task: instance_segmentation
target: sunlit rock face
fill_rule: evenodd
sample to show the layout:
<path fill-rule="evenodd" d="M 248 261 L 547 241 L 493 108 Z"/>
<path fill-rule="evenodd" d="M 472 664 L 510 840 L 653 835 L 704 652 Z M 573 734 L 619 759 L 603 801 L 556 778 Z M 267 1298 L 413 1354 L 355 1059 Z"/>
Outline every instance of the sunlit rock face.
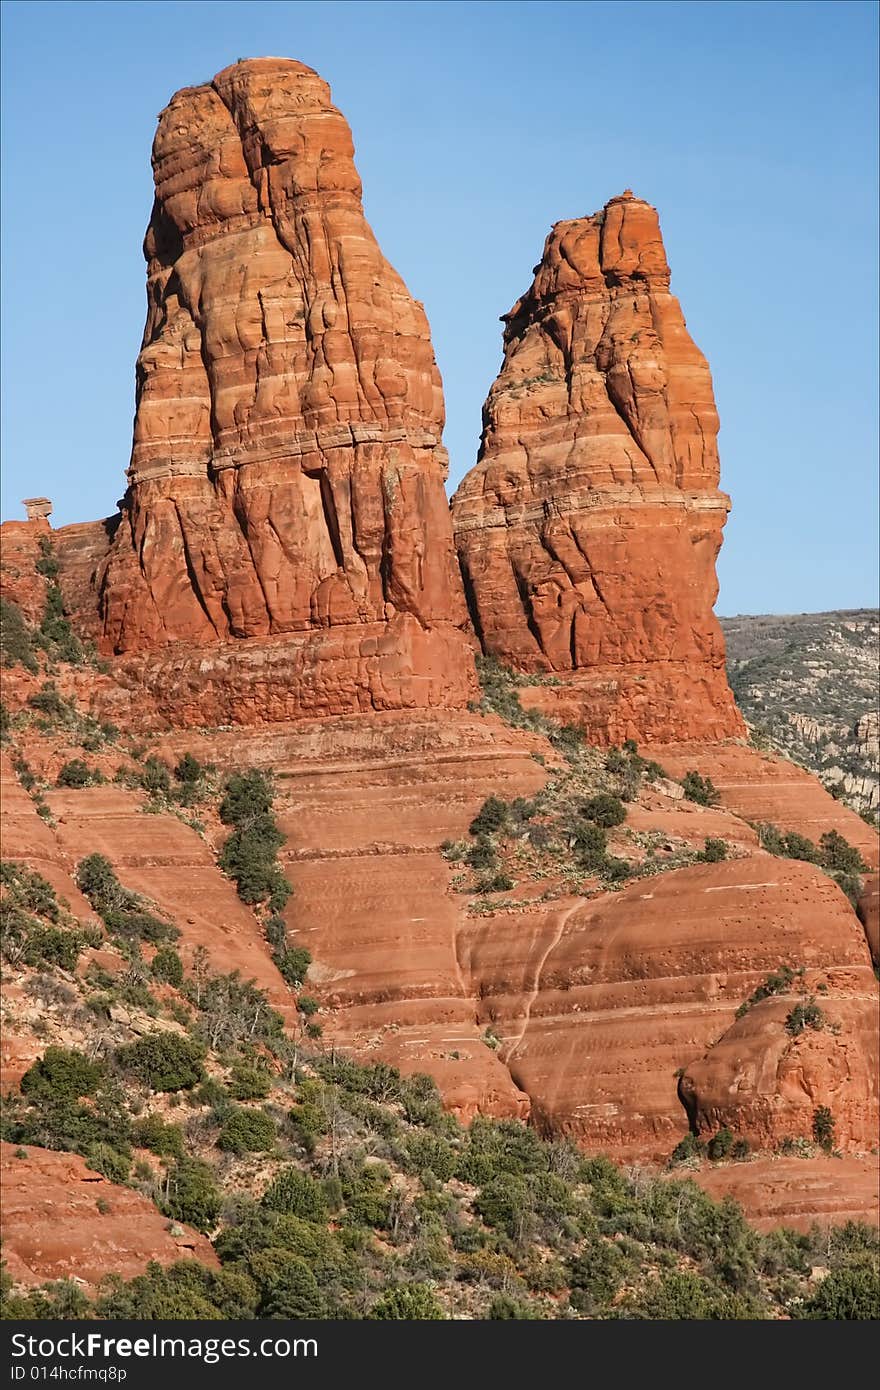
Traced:
<path fill-rule="evenodd" d="M 485 647 L 522 670 L 556 675 L 564 686 L 532 696 L 531 702 L 583 723 L 596 740 L 723 737 L 743 732 L 724 672 L 724 642 L 712 609 L 717 593 L 715 565 L 730 500 L 719 491 L 718 422 L 708 364 L 688 333 L 678 302 L 669 291 L 670 276 L 655 208 L 626 192 L 594 216 L 556 223 L 549 235 L 531 287 L 504 318 L 504 362 L 484 407 L 484 430 L 479 460 L 453 500 L 454 529 L 474 621 Z"/>
<path fill-rule="evenodd" d="M 155 202 L 146 238 L 148 316 L 137 368 L 137 403 L 128 492 L 107 559 L 96 567 L 102 646 L 116 654 L 166 653 L 138 668 L 160 695 L 173 688 L 178 706 L 204 689 L 211 718 L 259 717 L 261 702 L 240 698 L 248 682 L 263 682 L 266 718 L 367 709 L 464 704 L 473 692 L 473 662 L 464 632 L 467 620 L 444 489 L 443 395 L 424 311 L 383 256 L 364 216 L 349 127 L 317 73 L 294 61 L 259 58 L 225 69 L 211 83 L 178 91 L 160 117 L 153 150 Z M 239 650 L 207 662 L 192 649 L 232 641 Z"/>

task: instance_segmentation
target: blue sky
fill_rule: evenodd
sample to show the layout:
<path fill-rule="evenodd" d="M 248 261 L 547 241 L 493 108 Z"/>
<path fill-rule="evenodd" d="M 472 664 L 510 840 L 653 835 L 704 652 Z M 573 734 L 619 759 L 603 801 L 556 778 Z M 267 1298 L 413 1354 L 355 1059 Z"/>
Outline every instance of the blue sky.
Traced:
<path fill-rule="evenodd" d="M 552 222 L 594 211 L 627 186 L 658 206 L 674 279 L 691 331 L 711 362 L 721 418 L 722 482 L 735 501 L 720 562 L 719 613 L 804 611 L 877 604 L 877 294 L 876 7 L 869 3 L 551 3 L 174 3 L 19 3 L 3 4 L 4 518 L 23 515 L 18 499 L 39 492 L 54 498 L 56 525 L 108 515 L 122 492 L 130 445 L 135 359 L 146 312 L 141 244 L 151 205 L 150 148 L 157 114 L 177 87 L 203 81 L 240 56 L 294 56 L 321 71 L 353 130 L 367 213 L 384 252 L 426 306 L 445 386 L 453 485 L 475 461 L 482 403 L 501 362 L 501 316 L 526 288 Z"/>

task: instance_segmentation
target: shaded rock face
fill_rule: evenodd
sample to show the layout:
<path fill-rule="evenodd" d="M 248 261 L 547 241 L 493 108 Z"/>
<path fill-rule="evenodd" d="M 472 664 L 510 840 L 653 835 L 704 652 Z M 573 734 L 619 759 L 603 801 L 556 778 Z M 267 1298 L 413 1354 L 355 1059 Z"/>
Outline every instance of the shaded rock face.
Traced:
<path fill-rule="evenodd" d="M 177 678 L 176 703 L 184 703 L 188 684 L 213 691 L 212 718 L 241 718 L 238 696 L 247 679 L 265 680 L 286 691 L 272 717 L 438 703 L 464 704 L 472 692 L 473 664 L 444 488 L 443 397 L 425 314 L 384 258 L 364 217 L 350 131 L 319 75 L 293 60 L 259 59 L 236 64 L 205 85 L 181 90 L 160 116 L 153 152 L 156 198 L 144 246 L 148 269 L 148 316 L 137 368 L 137 404 L 128 492 L 108 555 L 97 571 L 103 648 L 133 657 L 171 648 L 162 659 L 132 665 L 137 679 L 162 689 Z M 197 648 L 234 639 L 245 643 L 227 665 L 204 672 Z M 340 692 L 334 708 L 319 672 L 322 660 L 334 664 L 329 685 Z M 269 664 L 254 653 L 254 643 L 279 647 Z"/>
<path fill-rule="evenodd" d="M 561 700 L 597 740 L 722 737 L 743 732 L 724 672 L 724 642 L 711 608 L 718 593 L 714 567 L 730 500 L 718 490 L 717 416 L 708 364 L 688 334 L 679 304 L 669 291 L 670 276 L 655 209 L 626 192 L 592 217 L 557 223 L 548 237 L 532 286 L 504 318 L 504 363 L 484 408 L 484 429 L 479 461 L 452 499 L 455 535 L 473 619 L 485 648 L 520 669 L 563 677 L 564 693 L 541 691 L 545 705 Z"/>

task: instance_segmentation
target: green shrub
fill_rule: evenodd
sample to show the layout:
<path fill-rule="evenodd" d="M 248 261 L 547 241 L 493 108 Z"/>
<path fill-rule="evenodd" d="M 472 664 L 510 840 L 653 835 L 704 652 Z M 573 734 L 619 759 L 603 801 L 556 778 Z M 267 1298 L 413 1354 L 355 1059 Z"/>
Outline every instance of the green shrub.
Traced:
<path fill-rule="evenodd" d="M 815 1142 L 827 1152 L 833 1151 L 835 1140 L 835 1122 L 830 1108 L 826 1106 L 819 1106 L 814 1111 L 812 1121 L 812 1132 Z"/>
<path fill-rule="evenodd" d="M 446 1314 L 429 1286 L 422 1284 L 412 1284 L 400 1286 L 387 1290 L 373 1306 L 367 1316 L 373 1320 L 445 1320 Z"/>
<path fill-rule="evenodd" d="M 698 804 L 708 807 L 717 805 L 720 800 L 720 794 L 710 778 L 701 776 L 698 772 L 691 770 L 686 773 L 680 783 L 687 798 Z"/>
<path fill-rule="evenodd" d="M 605 766 L 606 770 L 614 775 L 619 775 L 625 773 L 630 765 L 629 757 L 620 749 L 616 747 L 611 747 L 608 751 L 605 758 Z"/>
<path fill-rule="evenodd" d="M 190 786 L 195 786 L 203 777 L 206 771 L 202 764 L 190 753 L 186 752 L 177 763 L 173 770 L 173 775 L 179 783 Z"/>
<path fill-rule="evenodd" d="M 491 841 L 485 835 L 481 835 L 476 838 L 476 843 L 470 848 L 465 857 L 466 862 L 471 869 L 478 870 L 492 868 L 497 864 L 496 855 Z"/>
<path fill-rule="evenodd" d="M 301 985 L 305 979 L 312 958 L 310 952 L 305 948 L 285 946 L 276 949 L 273 955 L 273 959 L 279 971 L 288 984 L 294 987 Z"/>
<path fill-rule="evenodd" d="M 194 1259 L 179 1261 L 166 1268 L 153 1261 L 148 1264 L 146 1272 L 125 1284 L 115 1276 L 105 1280 L 96 1305 L 96 1315 L 100 1318 L 145 1321 L 217 1320 L 253 1317 L 256 1311 L 256 1291 L 251 1281 L 239 1271 L 210 1269 Z"/>
<path fill-rule="evenodd" d="M 160 947 L 156 953 L 151 964 L 152 973 L 155 978 L 178 989 L 183 984 L 184 974 L 182 962 L 178 953 L 170 946 Z"/>
<path fill-rule="evenodd" d="M 570 761 L 575 761 L 585 742 L 585 734 L 581 727 L 573 724 L 559 725 L 554 726 L 551 721 L 547 721 L 550 727 L 546 729 L 547 736 L 553 746 L 557 749 Z"/>
<path fill-rule="evenodd" d="M 819 846 L 822 866 L 829 870 L 847 875 L 857 875 L 868 870 L 859 850 L 847 842 L 837 831 L 832 829 L 821 836 Z"/>
<path fill-rule="evenodd" d="M 722 1127 L 709 1141 L 707 1147 L 707 1154 L 710 1160 L 717 1161 L 729 1157 L 734 1147 L 734 1135 L 728 1127 Z"/>
<path fill-rule="evenodd" d="M 695 1158 L 703 1157 L 704 1146 L 694 1133 L 688 1133 L 674 1148 L 669 1162 L 674 1165 Z"/>
<path fill-rule="evenodd" d="M 800 1310 L 798 1316 L 805 1319 L 851 1320 L 880 1320 L 880 1277 L 876 1267 L 858 1266 L 851 1268 L 843 1268 L 829 1272 Z"/>
<path fill-rule="evenodd" d="M 51 966 L 70 972 L 75 970 L 77 961 L 85 943 L 83 935 L 73 930 L 34 923 L 27 925 L 19 956 L 20 963 L 34 967 Z M 5 934 L 4 929 L 4 954 L 6 953 Z"/>
<path fill-rule="evenodd" d="M 273 789 L 270 779 L 256 768 L 244 773 L 234 773 L 227 779 L 219 811 L 220 817 L 224 824 L 241 827 L 256 819 L 270 815 L 273 801 Z"/>
<path fill-rule="evenodd" d="M 130 1157 L 107 1143 L 98 1142 L 90 1145 L 84 1156 L 89 1166 L 95 1171 L 100 1173 L 113 1183 L 123 1184 L 128 1180 L 131 1164 Z"/>
<path fill-rule="evenodd" d="M 48 579 L 56 579 L 59 573 L 59 564 L 54 552 L 50 538 L 44 535 L 39 537 L 38 545 L 39 553 L 34 568 L 41 575 Z"/>
<path fill-rule="evenodd" d="M 725 861 L 728 855 L 728 847 L 725 841 L 719 838 L 707 837 L 704 842 L 704 847 L 698 856 L 699 861 L 709 863 Z"/>
<path fill-rule="evenodd" d="M 85 652 L 82 644 L 74 632 L 65 614 L 62 592 L 56 582 L 49 582 L 46 593 L 46 603 L 38 635 L 34 638 L 51 656 L 58 660 L 78 664 L 84 660 Z"/>
<path fill-rule="evenodd" d="M 222 1206 L 222 1196 L 215 1183 L 212 1169 L 203 1161 L 188 1157 L 177 1160 L 169 1171 L 166 1191 L 161 1202 L 161 1208 L 166 1215 L 175 1220 L 187 1223 L 204 1232 L 208 1232 L 216 1225 Z"/>
<path fill-rule="evenodd" d="M 317 1139 L 327 1131 L 329 1122 L 326 1115 L 320 1106 L 311 1102 L 304 1102 L 291 1108 L 287 1114 L 296 1138 L 308 1154 L 314 1151 Z"/>
<path fill-rule="evenodd" d="M 535 678 L 531 678 L 512 671 L 493 655 L 476 657 L 476 664 L 483 696 L 479 708 L 484 712 L 494 712 L 510 726 L 544 732 L 549 732 L 549 722 L 535 712 L 524 710 L 520 704 L 518 688 L 536 683 Z"/>
<path fill-rule="evenodd" d="M 581 813 L 589 820 L 606 829 L 616 827 L 624 822 L 627 814 L 625 805 L 619 797 L 608 793 L 600 793 L 586 801 L 581 808 Z"/>
<path fill-rule="evenodd" d="M 632 874 L 632 864 L 627 860 L 611 855 L 606 855 L 602 861 L 596 865 L 603 878 L 612 883 L 626 880 Z"/>
<path fill-rule="evenodd" d="M 483 877 L 476 883 L 476 892 L 483 894 L 489 894 L 499 892 L 506 892 L 512 890 L 515 885 L 514 880 L 504 871 L 500 871 Z"/>
<path fill-rule="evenodd" d="M 33 1099 L 55 1099 L 74 1100 L 86 1096 L 93 1096 L 105 1078 L 106 1070 L 102 1063 L 90 1060 L 82 1052 L 51 1045 L 45 1052 L 25 1073 L 20 1082 L 21 1092 Z"/>
<path fill-rule="evenodd" d="M 823 1028 L 825 1021 L 824 1014 L 812 996 L 805 1004 L 798 1003 L 789 1013 L 785 1022 L 786 1030 L 793 1036 L 799 1036 L 807 1027 L 817 1031 Z"/>
<path fill-rule="evenodd" d="M 248 1152 L 265 1152 L 272 1148 L 276 1137 L 276 1127 L 271 1117 L 258 1110 L 240 1107 L 233 1107 L 226 1113 L 217 1142 L 219 1148 L 239 1155 Z"/>
<path fill-rule="evenodd" d="M 131 909 L 106 915 L 104 920 L 109 930 L 116 935 L 129 940 L 139 940 L 152 944 L 175 940 L 180 936 L 179 929 L 174 925 L 142 909 Z"/>
<path fill-rule="evenodd" d="M 807 838 L 794 831 L 784 834 L 783 841 L 785 857 L 812 863 L 818 862 L 819 853 L 814 843 Z"/>
<path fill-rule="evenodd" d="M 389 1174 L 384 1165 L 364 1164 L 352 1170 L 342 1180 L 342 1194 L 349 1219 L 354 1225 L 385 1229 L 390 1225 L 391 1217 L 390 1194 L 388 1188 Z"/>
<path fill-rule="evenodd" d="M 576 828 L 573 849 L 578 862 L 583 869 L 600 870 L 604 866 L 606 859 L 607 836 L 603 828 L 592 822 L 586 822 Z"/>
<path fill-rule="evenodd" d="M 788 965 L 782 965 L 778 971 L 772 972 L 738 1008 L 736 1012 L 736 1017 L 741 1018 L 756 1004 L 765 998 L 781 993 L 789 992 L 795 980 L 803 976 L 804 972 L 803 966 L 796 970 Z"/>
<path fill-rule="evenodd" d="M 455 1172 L 458 1156 L 454 1147 L 446 1140 L 428 1133 L 415 1133 L 408 1138 L 406 1146 L 407 1155 L 412 1168 L 419 1174 L 429 1172 L 442 1182 L 448 1181 Z"/>
<path fill-rule="evenodd" d="M 101 917 L 108 911 L 122 906 L 127 896 L 116 876 L 110 861 L 103 855 L 96 853 L 86 857 L 78 863 L 75 882 Z"/>
<path fill-rule="evenodd" d="M 132 1142 L 139 1147 L 146 1148 L 158 1156 L 184 1158 L 184 1141 L 182 1129 L 176 1124 L 164 1122 L 158 1115 L 149 1115 L 135 1122 L 132 1131 Z"/>
<path fill-rule="evenodd" d="M 56 892 L 49 882 L 38 873 L 15 861 L 1 861 L 0 866 L 0 884 L 7 889 L 7 895 L 12 901 L 26 909 L 53 922 L 59 921 L 59 906 Z"/>
<path fill-rule="evenodd" d="M 761 1317 L 760 1310 L 749 1299 L 727 1292 L 696 1273 L 671 1271 L 652 1283 L 643 1295 L 635 1301 L 635 1317 L 653 1320 L 711 1320 L 752 1319 Z"/>
<path fill-rule="evenodd" d="M 276 949 L 286 948 L 288 944 L 287 929 L 284 917 L 279 914 L 275 914 L 266 920 L 264 924 L 264 932 L 266 939 L 270 946 Z"/>
<path fill-rule="evenodd" d="M 498 1294 L 492 1300 L 485 1315 L 488 1320 L 541 1320 L 544 1316 L 540 1308 L 527 1300 L 514 1298 L 506 1294 Z"/>
<path fill-rule="evenodd" d="M 158 758 L 151 756 L 145 761 L 140 776 L 140 783 L 144 790 L 152 797 L 170 796 L 171 790 L 171 775 L 167 766 Z"/>
<path fill-rule="evenodd" d="M 82 760 L 77 758 L 63 764 L 58 774 L 57 785 L 61 787 L 78 788 L 85 787 L 102 780 L 99 774 Z"/>
<path fill-rule="evenodd" d="M 33 647 L 31 631 L 19 607 L 6 598 L 0 597 L 0 663 L 7 668 L 21 665 L 32 674 L 36 674 L 38 667 Z"/>
<path fill-rule="evenodd" d="M 327 1209 L 325 1194 L 320 1184 L 307 1174 L 292 1166 L 280 1169 L 260 1199 L 266 1209 L 300 1217 L 304 1220 L 320 1222 L 326 1219 Z"/>
<path fill-rule="evenodd" d="M 271 1077 L 264 1067 L 238 1060 L 232 1066 L 228 1089 L 229 1095 L 235 1100 L 241 1101 L 265 1099 L 270 1093 L 272 1082 Z"/>
<path fill-rule="evenodd" d="M 784 855 L 784 842 L 783 837 L 777 826 L 770 823 L 761 823 L 757 827 L 760 846 L 770 853 L 779 856 Z"/>
<path fill-rule="evenodd" d="M 117 1050 L 116 1058 L 122 1069 L 155 1091 L 176 1091 L 190 1088 L 200 1082 L 204 1075 L 204 1050 L 190 1039 L 171 1032 L 149 1034 Z"/>
<path fill-rule="evenodd" d="M 578 1253 L 568 1264 L 568 1280 L 570 1288 L 570 1303 L 581 1313 L 591 1313 L 601 1306 L 610 1303 L 620 1288 L 630 1263 L 619 1248 L 609 1241 L 596 1240 Z"/>
<path fill-rule="evenodd" d="M 251 905 L 268 901 L 273 909 L 281 911 L 293 890 L 274 860 L 277 852 L 285 840 L 269 813 L 253 817 L 246 828 L 236 829 L 226 842 L 219 857 L 219 865 L 235 882 L 239 895 L 243 901 Z"/>
<path fill-rule="evenodd" d="M 834 871 L 831 875 L 835 880 L 854 908 L 857 908 L 862 892 L 862 879 L 857 875 Z"/>
<path fill-rule="evenodd" d="M 485 800 L 469 827 L 469 833 L 474 837 L 489 835 L 501 829 L 505 824 L 507 820 L 508 809 L 505 801 L 495 796 L 491 796 Z"/>
<path fill-rule="evenodd" d="M 144 908 L 138 895 L 124 888 L 118 880 L 110 862 L 105 856 L 96 853 L 86 857 L 77 865 L 76 878 L 77 884 L 113 934 L 129 940 L 141 940 L 154 944 L 177 939 L 181 933 L 175 925 L 155 916 Z"/>
<path fill-rule="evenodd" d="M 28 697 L 28 705 L 38 712 L 52 718 L 62 719 L 68 717 L 72 712 L 72 705 L 61 696 L 53 682 L 47 680 L 38 692 L 34 693 Z"/>
<path fill-rule="evenodd" d="M 252 1274 L 261 1274 L 265 1290 L 259 1306 L 259 1315 L 264 1318 L 306 1320 L 323 1318 L 326 1314 L 324 1299 L 314 1273 L 305 1260 L 286 1251 L 267 1250 L 250 1264 Z"/>

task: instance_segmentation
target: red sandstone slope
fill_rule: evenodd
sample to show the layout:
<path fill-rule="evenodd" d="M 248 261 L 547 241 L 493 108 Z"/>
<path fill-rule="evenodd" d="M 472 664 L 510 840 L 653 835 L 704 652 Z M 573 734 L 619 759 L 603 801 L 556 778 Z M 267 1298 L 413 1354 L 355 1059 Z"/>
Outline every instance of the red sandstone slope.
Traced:
<path fill-rule="evenodd" d="M 480 459 L 452 499 L 455 534 L 474 622 L 484 647 L 522 670 L 551 672 L 564 678 L 563 689 L 542 689 L 531 696 L 544 709 L 584 724 L 595 740 L 717 737 L 739 733 L 743 726 L 725 679 L 723 638 L 711 608 L 717 594 L 714 566 L 730 500 L 718 490 L 717 417 L 708 365 L 687 332 L 678 302 L 669 292 L 669 275 L 656 210 L 627 192 L 593 216 L 559 223 L 550 232 L 531 287 L 504 318 L 504 363 L 486 401 Z"/>
<path fill-rule="evenodd" d="M 300 62 L 256 58 L 225 69 L 211 83 L 178 91 L 160 117 L 153 150 L 155 202 L 146 238 L 148 315 L 141 353 L 129 488 L 110 548 L 100 528 L 64 528 L 57 536 L 66 594 L 88 626 L 99 606 L 102 649 L 127 656 L 119 669 L 123 681 L 148 687 L 172 723 L 244 722 L 397 707 L 463 706 L 475 688 L 465 609 L 444 490 L 443 397 L 424 311 L 383 257 L 363 213 L 351 135 L 322 78 Z"/>
<path fill-rule="evenodd" d="M 296 888 L 286 914 L 291 934 L 314 956 L 308 985 L 324 1002 L 326 1033 L 364 1059 L 384 1058 L 408 1071 L 428 1070 L 457 1112 L 528 1113 L 550 1131 L 570 1133 L 587 1146 L 624 1156 L 664 1158 L 688 1129 L 688 1114 L 678 1094 L 677 1072 L 700 1061 L 734 1024 L 736 1008 L 768 974 L 786 963 L 808 966 L 807 988 L 827 987 L 823 1005 L 843 1036 L 822 1035 L 819 1059 L 807 1060 L 803 1042 L 788 1049 L 783 1024 L 744 1049 L 749 1067 L 783 1055 L 786 1063 L 759 1077 L 778 1125 L 753 1111 L 740 1128 L 760 1144 L 792 1134 L 809 1135 L 814 1106 L 832 1100 L 845 1149 L 869 1148 L 877 1127 L 875 986 L 862 927 L 838 887 L 812 865 L 774 858 L 758 849 L 753 829 L 728 812 L 712 811 L 645 793 L 629 812 L 635 831 L 654 827 L 699 846 L 707 835 L 721 835 L 743 857 L 657 875 L 596 899 L 569 898 L 476 917 L 468 914 L 468 898 L 450 891 L 454 871 L 436 853 L 440 841 L 461 836 L 485 795 L 531 795 L 546 777 L 526 752 L 550 747 L 532 735 L 519 735 L 486 718 L 386 716 L 267 731 L 250 742 L 250 757 L 276 771 L 280 821 L 287 834 L 284 869 Z M 223 765 L 236 757 L 237 735 L 217 733 L 195 744 L 188 733 L 162 740 L 171 758 L 190 747 Z M 502 1040 L 497 1053 L 484 1041 L 488 1028 Z M 834 1072 L 839 1046 L 846 1050 L 844 1074 Z M 792 1067 L 806 1068 L 803 1086 L 791 1082 Z"/>
<path fill-rule="evenodd" d="M 729 1195 L 740 1203 L 750 1221 L 761 1231 L 769 1231 L 779 1226 L 805 1232 L 814 1226 L 839 1225 L 851 1220 L 880 1225 L 880 1192 L 876 1157 L 866 1158 L 816 1157 L 807 1162 L 800 1158 L 773 1157 L 742 1163 L 706 1166 L 692 1175 L 715 1200 Z"/>
<path fill-rule="evenodd" d="M 156 750 L 170 762 L 188 750 L 225 768 L 248 762 L 275 771 L 285 870 L 296 889 L 286 914 L 292 940 L 313 954 L 307 989 L 319 998 L 325 1037 L 365 1060 L 383 1059 L 436 1077 L 448 1104 L 466 1118 L 477 1112 L 531 1116 L 547 1131 L 569 1133 L 587 1147 L 634 1159 L 665 1158 L 689 1125 L 676 1074 L 684 1069 L 696 1123 L 712 1129 L 728 1121 L 759 1144 L 808 1135 L 816 1105 L 832 1105 L 840 1145 L 855 1154 L 869 1146 L 876 1128 L 874 982 L 861 926 L 837 887 L 814 867 L 759 852 L 751 829 L 728 812 L 708 811 L 647 791 L 632 808 L 635 832 L 654 827 L 698 846 L 706 834 L 722 834 L 740 857 L 636 880 L 617 893 L 523 905 L 486 916 L 469 915 L 467 897 L 450 891 L 454 870 L 437 853 L 440 840 L 461 836 L 486 795 L 532 795 L 548 775 L 529 754 L 554 757 L 546 742 L 484 717 L 397 714 L 295 725 L 252 733 L 245 744 L 237 732 L 165 735 Z M 210 845 L 172 815 L 144 815 L 141 795 L 110 786 L 47 793 L 58 828 L 47 826 L 16 783 L 5 799 L 4 854 L 31 862 L 70 897 L 73 865 L 95 849 L 109 856 L 122 882 L 154 899 L 180 926 L 183 959 L 206 945 L 214 968 L 252 974 L 282 1009 L 288 996 L 254 920 L 217 869 Z M 832 1031 L 790 1042 L 782 1016 L 801 995 L 780 1002 L 783 1012 L 740 1038 L 734 1012 L 766 975 L 785 963 L 806 965 L 805 988 L 820 994 Z M 41 1049 L 17 1027 L 5 1033 L 7 1081 L 13 1083 Z M 27 753 L 34 768 L 57 764 L 39 751 L 34 734 Z"/>
<path fill-rule="evenodd" d="M 0 1216 L 4 1262 L 15 1284 L 38 1286 L 52 1280 L 73 1278 L 88 1286 L 96 1286 L 108 1273 L 130 1278 L 142 1271 L 151 1259 L 165 1265 L 190 1256 L 210 1265 L 220 1264 L 207 1238 L 162 1216 L 150 1200 L 129 1187 L 111 1183 L 74 1154 L 0 1143 L 3 1201 Z"/>

